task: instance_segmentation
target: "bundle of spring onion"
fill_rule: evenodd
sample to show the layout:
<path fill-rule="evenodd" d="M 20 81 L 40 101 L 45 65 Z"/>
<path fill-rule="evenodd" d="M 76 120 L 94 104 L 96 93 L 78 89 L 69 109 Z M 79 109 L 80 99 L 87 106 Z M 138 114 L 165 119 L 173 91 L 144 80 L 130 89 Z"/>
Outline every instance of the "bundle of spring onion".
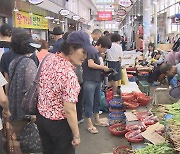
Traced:
<path fill-rule="evenodd" d="M 168 108 L 168 113 L 172 114 L 173 116 L 174 114 L 173 120 L 175 123 L 176 124 L 180 124 L 180 102 L 176 102 L 178 103 L 175 103 L 171 105 L 166 105 L 167 110 Z"/>
<path fill-rule="evenodd" d="M 168 121 L 168 133 L 170 137 L 174 144 L 177 151 L 180 151 L 180 102 L 176 102 L 178 103 L 175 103 L 171 105 L 167 105 L 166 108 L 168 109 L 168 113 L 172 114 L 173 116 L 173 118 L 169 120 Z"/>
<path fill-rule="evenodd" d="M 173 148 L 169 146 L 170 145 L 166 143 L 163 143 L 159 144 L 155 144 L 157 145 L 149 144 L 144 148 L 140 149 L 139 148 L 136 152 L 135 150 L 135 154 L 174 154 L 174 152 Z"/>

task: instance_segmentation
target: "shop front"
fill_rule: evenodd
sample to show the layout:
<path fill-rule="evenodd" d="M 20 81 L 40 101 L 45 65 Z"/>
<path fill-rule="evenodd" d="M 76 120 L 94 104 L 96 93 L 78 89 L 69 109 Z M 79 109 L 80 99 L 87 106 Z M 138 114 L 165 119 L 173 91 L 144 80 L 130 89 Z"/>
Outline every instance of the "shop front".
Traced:
<path fill-rule="evenodd" d="M 12 14 L 12 9 L 11 0 L 0 0 L 0 25 L 1 25 L 6 22 L 8 21 L 8 23 L 11 23 L 10 20 L 13 21 L 11 20 Z"/>
<path fill-rule="evenodd" d="M 41 39 L 48 40 L 48 19 L 47 19 L 44 17 L 39 15 L 27 13 L 28 12 L 19 11 L 18 12 L 14 12 L 14 27 L 20 27 L 26 29 L 27 31 L 28 32 L 32 34 L 37 34 L 39 35 Z"/>

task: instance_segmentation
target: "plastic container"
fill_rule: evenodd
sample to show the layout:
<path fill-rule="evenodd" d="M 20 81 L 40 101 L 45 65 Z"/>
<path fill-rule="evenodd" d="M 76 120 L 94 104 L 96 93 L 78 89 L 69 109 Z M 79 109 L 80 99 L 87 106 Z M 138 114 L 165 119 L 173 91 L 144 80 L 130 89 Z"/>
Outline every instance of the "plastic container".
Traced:
<path fill-rule="evenodd" d="M 110 112 L 112 113 L 117 112 L 125 112 L 125 109 L 123 108 L 111 108 L 110 106 L 109 111 Z"/>
<path fill-rule="evenodd" d="M 136 124 L 132 124 L 127 126 L 126 125 L 126 130 L 130 132 L 131 131 L 139 130 L 143 131 L 147 129 L 141 125 Z"/>
<path fill-rule="evenodd" d="M 145 138 L 137 139 L 133 139 L 129 137 L 130 134 L 134 132 L 135 131 L 129 131 L 131 132 L 127 132 L 125 135 L 125 137 L 129 142 L 136 143 L 142 142 L 144 139 Z"/>
<path fill-rule="evenodd" d="M 139 103 L 133 102 L 124 102 L 124 104 L 125 108 L 130 109 L 136 109 L 139 105 Z"/>
<path fill-rule="evenodd" d="M 118 120 L 109 119 L 109 126 L 116 124 L 126 124 L 126 119 L 116 119 Z"/>
<path fill-rule="evenodd" d="M 110 119 L 126 119 L 126 117 L 124 113 L 123 112 L 120 112 L 116 113 L 110 113 L 109 115 Z"/>
<path fill-rule="evenodd" d="M 120 150 L 123 149 L 131 149 L 131 147 L 125 146 L 119 146 L 115 148 L 113 152 L 113 154 L 120 154 Z M 127 154 L 128 154 L 128 153 L 127 152 Z"/>
<path fill-rule="evenodd" d="M 151 97 L 147 96 L 140 96 L 142 97 L 138 97 L 137 99 L 140 106 L 146 106 L 149 102 L 151 99 Z"/>
<path fill-rule="evenodd" d="M 136 112 L 136 116 L 139 120 L 142 119 L 143 119 L 147 117 L 152 115 L 152 113 L 150 112 L 138 112 L 137 114 Z"/>
<path fill-rule="evenodd" d="M 122 124 L 115 124 L 109 127 L 109 131 L 114 135 L 117 136 L 124 135 L 127 131 L 126 129 L 126 125 Z M 115 130 L 113 130 L 119 127 L 120 127 L 124 129 L 122 130 L 117 130 L 119 131 Z"/>
<path fill-rule="evenodd" d="M 134 95 L 132 93 L 128 93 L 130 94 L 124 95 L 121 96 L 124 101 L 130 101 L 134 99 Z"/>
<path fill-rule="evenodd" d="M 123 100 L 119 98 L 120 99 L 117 98 L 115 98 L 110 101 L 109 102 L 110 107 L 113 108 L 122 108 L 123 106 Z"/>
<path fill-rule="evenodd" d="M 150 84 L 146 81 L 139 81 L 139 88 L 141 91 L 142 92 L 146 94 L 147 95 L 149 95 L 150 91 Z"/>

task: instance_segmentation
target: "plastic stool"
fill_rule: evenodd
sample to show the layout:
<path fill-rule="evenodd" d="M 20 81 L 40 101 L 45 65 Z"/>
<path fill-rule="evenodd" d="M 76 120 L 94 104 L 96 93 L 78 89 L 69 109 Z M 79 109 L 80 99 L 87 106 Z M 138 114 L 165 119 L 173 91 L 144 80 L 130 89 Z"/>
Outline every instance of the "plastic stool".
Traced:
<path fill-rule="evenodd" d="M 139 81 L 139 89 L 142 91 L 140 92 L 147 93 L 145 94 L 149 96 L 150 92 L 150 84 L 146 81 Z"/>

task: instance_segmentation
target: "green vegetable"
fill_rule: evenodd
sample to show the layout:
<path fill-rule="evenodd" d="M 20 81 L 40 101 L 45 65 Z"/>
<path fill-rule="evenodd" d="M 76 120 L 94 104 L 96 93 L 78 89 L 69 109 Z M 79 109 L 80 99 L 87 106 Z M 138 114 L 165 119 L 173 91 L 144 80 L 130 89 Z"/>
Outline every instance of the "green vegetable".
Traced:
<path fill-rule="evenodd" d="M 135 150 L 135 154 L 174 154 L 174 152 L 173 148 L 170 147 L 169 144 L 165 143 L 160 143 L 162 144 L 157 144 L 155 145 L 151 144 L 147 144 L 147 146 L 145 148 L 139 149 L 136 151 Z"/>
<path fill-rule="evenodd" d="M 173 120 L 176 124 L 180 124 L 180 102 L 176 102 L 178 103 L 175 103 L 171 105 L 167 105 L 166 108 L 168 109 L 168 113 L 169 113 L 175 116 L 172 118 Z"/>

